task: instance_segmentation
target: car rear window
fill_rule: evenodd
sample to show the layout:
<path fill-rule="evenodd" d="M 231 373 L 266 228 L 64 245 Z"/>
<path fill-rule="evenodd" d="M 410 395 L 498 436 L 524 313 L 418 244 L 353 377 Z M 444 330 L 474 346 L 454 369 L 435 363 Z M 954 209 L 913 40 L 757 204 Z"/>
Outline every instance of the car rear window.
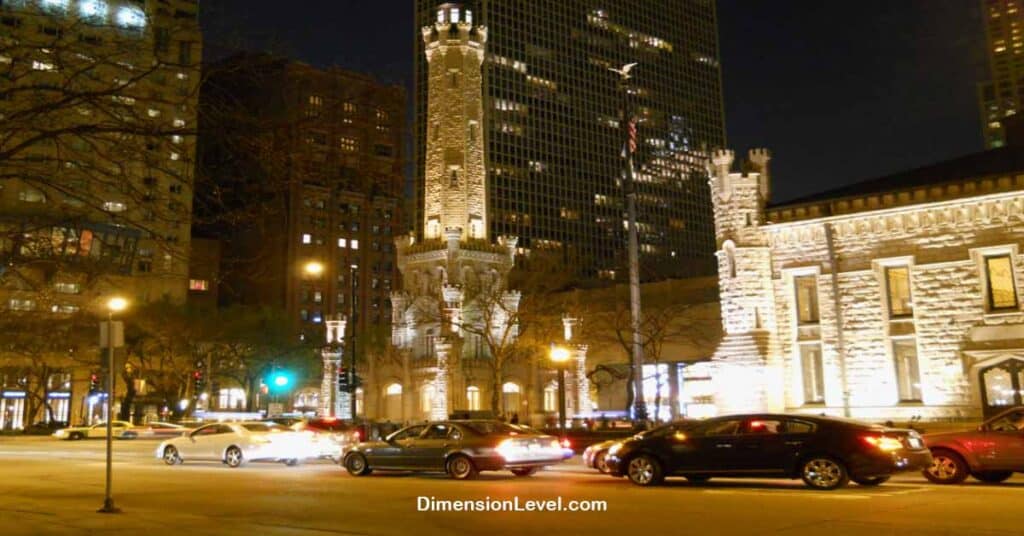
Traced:
<path fill-rule="evenodd" d="M 305 426 L 319 430 L 338 431 L 344 431 L 350 429 L 350 426 L 340 421 L 326 422 L 328 421 L 309 421 Z"/>

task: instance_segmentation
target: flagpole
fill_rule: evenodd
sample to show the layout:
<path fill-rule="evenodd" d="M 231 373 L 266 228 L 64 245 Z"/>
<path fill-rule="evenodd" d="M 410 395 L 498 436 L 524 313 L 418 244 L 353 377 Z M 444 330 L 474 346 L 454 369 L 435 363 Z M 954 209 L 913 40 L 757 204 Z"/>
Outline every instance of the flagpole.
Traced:
<path fill-rule="evenodd" d="M 643 391 L 643 342 L 641 328 L 641 300 L 639 276 L 638 234 L 636 216 L 636 189 L 634 175 L 633 155 L 637 147 L 637 136 L 636 123 L 630 107 L 630 94 L 627 81 L 630 77 L 629 72 L 633 65 L 626 65 L 619 73 L 621 77 L 621 86 L 623 94 L 622 117 L 625 130 L 624 162 L 625 166 L 624 189 L 627 203 L 628 219 L 628 242 L 630 302 L 633 342 L 632 358 L 634 401 L 633 416 L 638 423 L 643 424 L 648 420 L 648 414 Z"/>

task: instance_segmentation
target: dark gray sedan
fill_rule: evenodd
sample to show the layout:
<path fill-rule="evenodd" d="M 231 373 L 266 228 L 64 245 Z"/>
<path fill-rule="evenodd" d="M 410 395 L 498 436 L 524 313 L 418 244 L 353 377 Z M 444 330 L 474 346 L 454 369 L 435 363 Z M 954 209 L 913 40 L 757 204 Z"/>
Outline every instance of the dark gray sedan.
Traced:
<path fill-rule="evenodd" d="M 522 427 L 515 427 L 498 421 L 480 420 L 453 420 L 433 422 L 406 427 L 393 433 L 383 440 L 360 443 L 347 452 L 341 462 L 349 473 L 355 476 L 369 475 L 373 470 L 386 470 L 432 472 L 444 472 L 456 479 L 471 479 L 481 471 L 509 470 L 517 476 L 531 476 L 542 467 L 563 461 L 563 451 L 557 439 L 548 435 L 526 432 Z"/>

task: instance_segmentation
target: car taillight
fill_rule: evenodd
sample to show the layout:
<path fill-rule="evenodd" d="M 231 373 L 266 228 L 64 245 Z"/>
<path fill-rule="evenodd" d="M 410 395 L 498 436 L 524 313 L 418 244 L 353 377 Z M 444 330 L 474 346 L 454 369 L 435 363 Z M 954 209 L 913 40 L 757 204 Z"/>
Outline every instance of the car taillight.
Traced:
<path fill-rule="evenodd" d="M 884 451 L 891 451 L 903 448 L 903 446 L 900 440 L 892 437 L 880 436 L 863 436 L 862 439 L 870 445 Z"/>
<path fill-rule="evenodd" d="M 352 437 L 354 441 L 359 442 L 361 438 L 361 434 L 360 431 L 356 430 L 352 432 Z"/>
<path fill-rule="evenodd" d="M 569 439 L 567 438 L 563 438 L 560 443 L 561 447 L 566 449 L 571 448 L 571 443 Z"/>

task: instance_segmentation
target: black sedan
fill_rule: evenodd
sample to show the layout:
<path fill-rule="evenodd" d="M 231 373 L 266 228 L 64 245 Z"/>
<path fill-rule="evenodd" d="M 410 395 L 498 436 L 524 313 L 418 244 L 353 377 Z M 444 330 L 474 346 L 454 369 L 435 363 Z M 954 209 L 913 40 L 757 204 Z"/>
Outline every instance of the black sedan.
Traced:
<path fill-rule="evenodd" d="M 476 420 L 434 422 L 406 427 L 391 434 L 385 440 L 359 443 L 345 454 L 342 463 L 349 473 L 355 476 L 367 475 L 376 470 L 443 472 L 456 479 L 471 479 L 481 471 L 509 470 L 517 476 L 530 476 L 542 467 L 563 461 L 563 451 L 557 439 L 551 436 L 529 431 L 497 421 Z"/>
<path fill-rule="evenodd" d="M 859 484 L 871 486 L 883 483 L 895 472 L 924 469 L 932 464 L 931 455 L 918 434 L 911 430 L 894 429 L 851 420 L 819 416 L 761 414 L 724 416 L 699 422 L 668 425 L 645 432 L 612 447 L 606 459 L 611 475 L 626 476 L 637 485 L 646 486 L 661 483 L 666 476 L 683 476 L 696 484 L 714 477 L 774 477 L 801 478 L 812 489 L 829 490 L 845 486 L 851 479 Z"/>

